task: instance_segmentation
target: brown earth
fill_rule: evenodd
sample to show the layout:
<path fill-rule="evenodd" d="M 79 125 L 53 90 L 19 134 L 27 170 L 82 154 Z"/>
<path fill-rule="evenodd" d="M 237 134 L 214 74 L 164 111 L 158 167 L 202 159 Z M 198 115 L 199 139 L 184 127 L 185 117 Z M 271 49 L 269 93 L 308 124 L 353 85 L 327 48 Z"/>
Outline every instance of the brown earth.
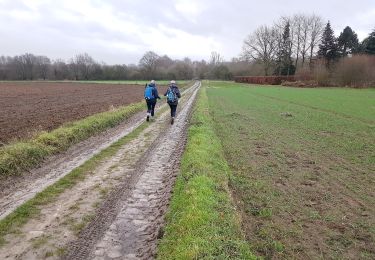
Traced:
<path fill-rule="evenodd" d="M 0 86 L 0 143 L 7 143 L 15 139 L 31 137 L 35 132 L 43 130 L 51 130 L 67 122 L 83 118 L 93 114 L 109 110 L 110 108 L 129 104 L 140 101 L 143 95 L 143 85 L 107 84 L 92 84 L 64 82 L 59 83 L 43 82 L 2 82 Z M 162 85 L 158 91 L 162 92 L 166 89 Z"/>

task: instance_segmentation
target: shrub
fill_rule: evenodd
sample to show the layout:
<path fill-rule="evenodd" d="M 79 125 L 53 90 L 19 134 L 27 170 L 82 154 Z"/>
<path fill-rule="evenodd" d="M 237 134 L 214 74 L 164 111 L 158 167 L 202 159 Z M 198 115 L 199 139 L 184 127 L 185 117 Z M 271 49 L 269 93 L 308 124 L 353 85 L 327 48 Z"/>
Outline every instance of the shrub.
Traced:
<path fill-rule="evenodd" d="M 318 83 L 316 81 L 312 80 L 307 80 L 303 81 L 300 80 L 292 82 L 290 81 L 283 81 L 281 85 L 283 86 L 298 87 L 317 87 L 318 85 Z"/>
<path fill-rule="evenodd" d="M 330 77 L 330 73 L 326 66 L 326 62 L 323 60 L 319 60 L 315 62 L 313 70 L 313 77 L 316 82 L 320 85 L 323 86 L 327 86 L 331 85 Z"/>
<path fill-rule="evenodd" d="M 298 68 L 295 74 L 295 79 L 298 81 L 307 81 L 312 79 L 313 77 L 312 71 L 311 70 L 309 66 L 306 66 L 302 67 L 298 67 Z"/>
<path fill-rule="evenodd" d="M 365 55 L 355 55 L 355 56 L 343 58 L 338 63 L 332 77 L 334 82 L 342 86 L 347 86 L 359 88 L 372 86 L 375 87 L 375 56 Z"/>

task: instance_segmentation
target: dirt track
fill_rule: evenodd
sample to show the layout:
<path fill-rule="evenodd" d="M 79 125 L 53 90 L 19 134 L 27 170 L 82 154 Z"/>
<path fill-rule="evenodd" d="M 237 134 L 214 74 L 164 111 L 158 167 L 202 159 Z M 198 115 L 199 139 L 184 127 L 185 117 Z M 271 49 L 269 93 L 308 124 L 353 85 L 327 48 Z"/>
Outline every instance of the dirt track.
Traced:
<path fill-rule="evenodd" d="M 41 82 L 21 83 L 17 82 L 15 83 L 0 83 L 0 143 L 6 143 L 13 139 L 28 137 L 37 131 L 54 129 L 64 123 L 86 117 L 95 113 L 106 111 L 113 107 L 124 105 L 140 101 L 143 91 L 143 86 L 139 85 L 101 84 L 67 83 L 57 83 Z M 161 92 L 166 88 L 161 86 L 158 90 Z"/>
<path fill-rule="evenodd" d="M 38 219 L 33 219 L 18 231 L 23 235 L 11 234 L 5 238 L 10 242 L 5 248 L 0 248 L 0 258 L 38 259 L 43 258 L 47 255 L 53 258 L 59 258 L 62 254 L 67 259 L 149 259 L 155 256 L 157 237 L 163 222 L 163 217 L 168 205 L 170 193 L 179 164 L 179 159 L 184 148 L 187 124 L 197 90 L 197 86 L 185 92 L 178 110 L 178 118 L 173 126 L 169 125 L 169 110 L 163 113 L 159 110 L 157 119 L 136 138 L 121 148 L 116 155 L 102 164 L 83 181 L 70 190 L 64 192 L 53 205 L 42 206 L 41 215 Z M 83 220 L 89 223 L 85 229 L 78 233 L 75 227 L 80 226 Z M 143 120 L 137 118 L 142 115 L 137 115 L 134 120 Z"/>

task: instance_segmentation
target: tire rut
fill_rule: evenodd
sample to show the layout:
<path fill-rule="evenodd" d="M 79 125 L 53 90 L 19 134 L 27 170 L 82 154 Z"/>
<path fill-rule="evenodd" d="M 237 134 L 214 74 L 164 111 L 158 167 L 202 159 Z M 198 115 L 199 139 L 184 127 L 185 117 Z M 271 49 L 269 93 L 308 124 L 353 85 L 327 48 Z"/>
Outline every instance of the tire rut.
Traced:
<path fill-rule="evenodd" d="M 99 135 L 90 138 L 78 144 L 61 154 L 53 156 L 46 161 L 42 166 L 18 177 L 12 176 L 7 180 L 2 181 L 0 185 L 0 219 L 5 217 L 22 204 L 33 197 L 39 192 L 54 183 L 59 179 L 63 177 L 73 170 L 123 137 L 127 135 L 139 126 L 144 120 L 144 112 L 138 113 L 122 124 Z"/>
<path fill-rule="evenodd" d="M 159 133 L 158 137 L 144 154 L 137 162 L 130 178 L 124 179 L 107 198 L 97 212 L 95 217 L 80 234 L 77 240 L 69 243 L 66 254 L 62 259 L 149 259 L 155 256 L 158 235 L 162 234 L 161 230 L 164 220 L 164 215 L 167 209 L 173 184 L 179 168 L 181 156 L 185 146 L 188 122 L 200 83 L 198 81 L 191 89 L 192 93 L 178 115 L 174 125 Z"/>

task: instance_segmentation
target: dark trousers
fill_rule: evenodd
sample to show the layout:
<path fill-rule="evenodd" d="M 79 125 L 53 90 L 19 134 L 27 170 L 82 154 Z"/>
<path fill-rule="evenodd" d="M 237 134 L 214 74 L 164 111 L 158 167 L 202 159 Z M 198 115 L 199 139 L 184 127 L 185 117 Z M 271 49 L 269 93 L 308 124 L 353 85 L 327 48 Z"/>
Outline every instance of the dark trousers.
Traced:
<path fill-rule="evenodd" d="M 153 116 L 154 116 L 154 112 L 156 104 L 156 100 L 148 100 L 146 101 L 147 105 L 147 112 L 152 114 L 150 115 Z"/>
<path fill-rule="evenodd" d="M 177 104 L 169 104 L 171 111 L 171 117 L 175 117 L 176 114 Z"/>

